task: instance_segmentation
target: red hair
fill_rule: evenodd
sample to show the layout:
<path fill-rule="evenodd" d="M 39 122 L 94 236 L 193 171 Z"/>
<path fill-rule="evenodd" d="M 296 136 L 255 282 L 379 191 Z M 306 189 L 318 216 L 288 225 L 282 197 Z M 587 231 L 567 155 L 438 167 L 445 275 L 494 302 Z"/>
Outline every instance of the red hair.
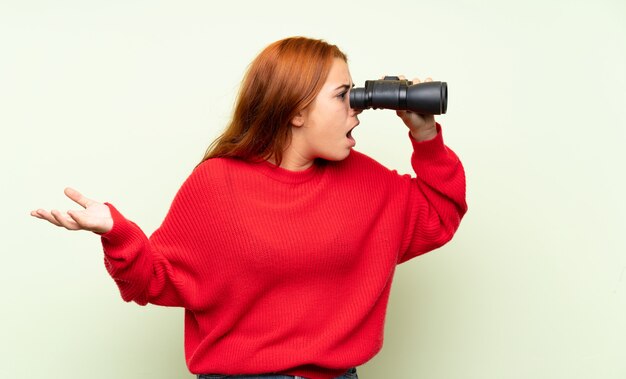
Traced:
<path fill-rule="evenodd" d="M 291 136 L 291 120 L 314 100 L 325 82 L 334 59 L 339 58 L 347 62 L 347 57 L 337 46 L 329 44 L 324 41 L 302 37 L 292 37 L 275 42 L 266 47 L 251 63 L 241 85 L 231 121 L 224 132 L 208 148 L 201 162 L 214 157 L 231 157 L 248 160 L 273 158 L 276 164 L 280 165 L 283 152 L 290 142 Z"/>

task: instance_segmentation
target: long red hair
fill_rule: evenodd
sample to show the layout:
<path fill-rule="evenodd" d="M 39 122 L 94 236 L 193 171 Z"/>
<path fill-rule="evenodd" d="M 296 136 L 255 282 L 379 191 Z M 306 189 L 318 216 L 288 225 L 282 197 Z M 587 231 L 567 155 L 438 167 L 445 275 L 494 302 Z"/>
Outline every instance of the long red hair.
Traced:
<path fill-rule="evenodd" d="M 253 60 L 242 82 L 234 109 L 232 118 L 226 129 L 208 148 L 201 162 L 214 157 L 232 157 L 247 160 L 265 159 L 272 158 L 278 166 L 282 159 L 283 152 L 290 142 L 291 134 L 291 120 L 314 100 L 325 82 L 335 57 L 347 61 L 347 57 L 337 46 L 329 44 L 322 40 L 299 37 L 291 37 L 270 44 Z"/>

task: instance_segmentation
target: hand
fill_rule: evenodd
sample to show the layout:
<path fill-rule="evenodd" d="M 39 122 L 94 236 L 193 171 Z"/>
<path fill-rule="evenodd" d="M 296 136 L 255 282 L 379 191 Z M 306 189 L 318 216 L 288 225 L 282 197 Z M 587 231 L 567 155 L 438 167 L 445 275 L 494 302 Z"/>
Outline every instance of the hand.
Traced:
<path fill-rule="evenodd" d="M 406 110 L 402 111 L 398 110 L 396 113 L 410 130 L 410 132 L 414 139 L 418 141 L 423 141 L 432 139 L 436 137 L 437 133 L 434 115 L 425 115 Z M 420 79 L 416 78 L 412 80 L 413 84 L 421 83 Z M 431 82 L 432 80 L 430 77 L 425 79 L 425 82 Z M 407 79 L 403 76 L 400 76 L 399 79 Z"/>
<path fill-rule="evenodd" d="M 85 210 L 70 210 L 63 214 L 57 210 L 48 211 L 40 209 L 31 212 L 31 216 L 45 220 L 57 226 L 65 228 L 69 230 L 83 230 L 90 231 L 102 234 L 111 230 L 113 226 L 113 220 L 109 209 L 106 205 L 87 198 L 77 191 L 71 188 L 66 188 L 64 192 L 66 196 L 83 207 Z"/>

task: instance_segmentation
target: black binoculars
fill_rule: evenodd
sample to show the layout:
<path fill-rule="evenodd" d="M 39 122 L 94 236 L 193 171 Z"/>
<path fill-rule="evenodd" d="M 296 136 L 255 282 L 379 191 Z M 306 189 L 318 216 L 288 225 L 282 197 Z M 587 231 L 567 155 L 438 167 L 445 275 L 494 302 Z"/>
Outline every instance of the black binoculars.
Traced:
<path fill-rule="evenodd" d="M 350 92 L 350 107 L 359 110 L 363 110 L 372 108 L 379 109 L 407 110 L 422 114 L 426 114 L 437 115 L 446 113 L 448 92 L 446 82 L 434 81 L 415 84 L 407 80 L 401 80 L 395 76 L 387 76 L 380 80 L 366 80 L 364 88 L 353 88 Z"/>

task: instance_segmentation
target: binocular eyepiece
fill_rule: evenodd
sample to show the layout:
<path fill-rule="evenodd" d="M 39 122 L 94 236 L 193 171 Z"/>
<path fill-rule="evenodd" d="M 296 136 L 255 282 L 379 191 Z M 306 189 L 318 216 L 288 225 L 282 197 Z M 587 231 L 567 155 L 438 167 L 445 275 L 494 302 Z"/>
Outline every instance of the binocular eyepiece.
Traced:
<path fill-rule="evenodd" d="M 377 109 L 407 110 L 422 114 L 426 114 L 437 115 L 446 113 L 448 92 L 446 82 L 434 81 L 415 84 L 407 80 L 401 80 L 395 76 L 387 76 L 380 80 L 366 80 L 364 88 L 353 88 L 350 92 L 350 107 L 359 110 L 363 110 L 372 108 Z"/>

